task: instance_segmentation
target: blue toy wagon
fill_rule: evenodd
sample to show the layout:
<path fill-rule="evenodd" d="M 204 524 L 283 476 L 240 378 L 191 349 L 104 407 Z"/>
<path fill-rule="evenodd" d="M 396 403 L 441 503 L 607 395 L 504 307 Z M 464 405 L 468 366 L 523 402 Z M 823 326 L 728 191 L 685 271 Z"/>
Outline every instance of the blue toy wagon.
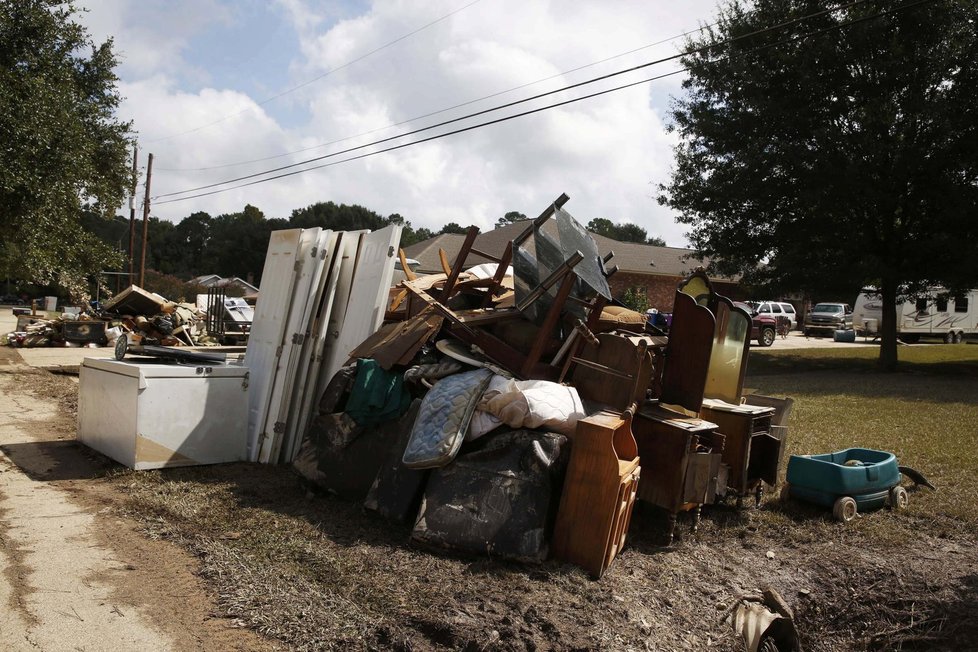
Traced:
<path fill-rule="evenodd" d="M 895 455 L 889 452 L 859 448 L 852 448 L 832 453 L 816 455 L 792 455 L 787 466 L 786 484 L 782 491 L 782 499 L 793 498 L 832 508 L 836 520 L 849 523 L 860 512 L 888 506 L 892 509 L 901 510 L 907 507 L 909 500 L 907 492 L 901 485 L 901 474 Z"/>

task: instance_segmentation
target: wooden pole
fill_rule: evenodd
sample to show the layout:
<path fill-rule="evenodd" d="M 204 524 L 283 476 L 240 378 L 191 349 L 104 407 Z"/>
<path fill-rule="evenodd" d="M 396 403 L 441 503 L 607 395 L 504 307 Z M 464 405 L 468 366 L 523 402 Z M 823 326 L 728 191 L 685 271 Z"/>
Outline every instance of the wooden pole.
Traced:
<path fill-rule="evenodd" d="M 143 225 L 140 272 L 139 279 L 139 286 L 143 288 L 145 280 L 145 268 L 146 252 L 148 232 L 148 221 L 150 210 L 150 195 L 153 155 L 151 152 L 148 156 L 147 170 L 145 186 L 145 195 L 143 209 Z"/>
<path fill-rule="evenodd" d="M 135 284 L 135 265 L 134 261 L 135 231 L 135 197 L 138 179 L 137 174 L 137 167 L 138 147 L 134 145 L 133 152 L 132 175 L 132 188 L 130 198 L 129 245 L 128 251 L 129 265 L 129 281 L 130 285 Z"/>

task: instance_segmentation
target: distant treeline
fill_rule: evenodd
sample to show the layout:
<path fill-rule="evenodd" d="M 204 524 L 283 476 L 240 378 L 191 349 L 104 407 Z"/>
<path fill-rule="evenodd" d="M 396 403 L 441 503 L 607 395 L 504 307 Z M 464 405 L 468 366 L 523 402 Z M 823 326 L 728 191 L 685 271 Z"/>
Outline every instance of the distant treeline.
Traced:
<path fill-rule="evenodd" d="M 464 233 L 466 229 L 453 221 L 437 232 L 424 227 L 416 229 L 398 213 L 384 216 L 362 206 L 341 204 L 328 201 L 293 210 L 288 218 L 266 218 L 263 212 L 255 206 L 247 205 L 242 211 L 212 216 L 204 212 L 195 212 L 176 223 L 153 217 L 149 218 L 146 257 L 146 268 L 185 280 L 207 274 L 217 274 L 224 277 L 238 277 L 259 284 L 270 232 L 281 229 L 318 227 L 334 230 L 380 229 L 393 223 L 402 224 L 401 246 L 405 247 L 443 233 Z M 83 220 L 83 228 L 122 252 L 128 251 L 129 223 L 127 218 L 117 217 L 108 221 L 89 214 Z M 618 240 L 664 245 L 660 238 L 647 238 L 645 230 L 633 224 L 616 224 L 604 218 L 597 218 L 588 223 L 587 229 Z M 141 248 L 142 221 L 137 218 L 134 256 L 138 266 Z M 497 226 L 525 219 L 525 215 L 518 212 L 509 212 L 497 220 Z"/>

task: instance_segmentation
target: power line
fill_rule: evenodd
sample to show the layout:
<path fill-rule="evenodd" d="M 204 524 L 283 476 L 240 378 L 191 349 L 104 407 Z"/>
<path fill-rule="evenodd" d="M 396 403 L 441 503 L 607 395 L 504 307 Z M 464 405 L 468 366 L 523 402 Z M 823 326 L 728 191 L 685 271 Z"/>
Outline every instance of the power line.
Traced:
<path fill-rule="evenodd" d="M 235 186 L 184 197 L 156 202 L 157 205 L 177 202 L 221 193 L 295 175 L 360 159 L 461 133 L 504 122 L 517 118 L 603 95 L 685 72 L 686 67 L 678 70 L 576 98 L 492 120 L 402 144 L 328 163 L 249 182 Z"/>
<path fill-rule="evenodd" d="M 467 4 L 385 44 L 325 72 L 311 79 L 289 88 L 261 101 L 257 102 L 257 106 L 263 106 L 277 99 L 314 83 L 338 71 L 348 67 L 404 40 L 476 4 L 482 0 L 473 0 Z M 146 141 L 148 143 L 158 142 L 200 131 L 252 110 L 253 107 L 248 107 L 239 111 L 225 115 L 209 123 L 170 135 Z"/>
<path fill-rule="evenodd" d="M 682 68 L 671 72 L 530 110 L 465 127 L 413 141 L 323 164 L 253 181 L 235 186 L 163 201 L 156 203 L 161 204 L 172 203 L 221 193 L 263 183 L 392 151 L 511 120 L 618 91 L 688 71 L 688 68 Z M 743 56 L 781 45 L 865 22 L 931 2 L 936 0 L 917 0 L 891 10 L 888 10 L 771 43 L 734 55 L 728 55 L 709 63 L 714 63 L 737 56 Z M 795 22 L 827 13 L 827 11 L 836 11 L 869 1 L 859 0 L 848 5 L 825 11 L 821 11 L 793 21 L 745 35 L 737 39 L 747 38 Z M 267 174 L 296 166 L 292 165 L 241 178 L 242 180 Z M 295 165 L 300 165 L 335 156 L 344 152 L 339 152 L 326 156 L 320 157 Z M 235 182 L 228 181 L 198 188 L 203 189 Z M 735 39 L 723 42 L 706 46 L 711 48 L 727 44 Z M 158 196 L 162 197 L 191 192 L 195 189 Z M 361 149 L 371 145 L 365 145 L 357 148 L 352 148 L 346 152 Z M 698 50 L 693 50 L 686 54 L 695 54 Z"/>
<path fill-rule="evenodd" d="M 701 52 L 782 28 L 805 20 L 865 3 L 871 0 L 854 0 L 848 4 L 833 8 L 821 10 L 805 16 L 793 19 L 715 44 L 705 45 L 694 49 L 627 68 L 611 73 L 511 102 L 500 105 L 375 141 L 306 160 L 222 181 L 173 192 L 161 194 L 157 198 L 162 198 L 189 193 L 247 180 L 315 162 L 420 133 L 525 103 L 562 92 L 594 83 Z"/>
<path fill-rule="evenodd" d="M 206 171 L 244 165 L 271 160 L 305 152 L 350 140 L 406 124 L 509 93 L 605 63 L 659 45 L 670 42 L 714 26 L 718 23 L 712 23 L 698 28 L 686 31 L 680 34 L 623 52 L 546 77 L 430 112 L 353 135 L 292 151 L 270 156 L 248 160 L 210 166 L 194 168 L 157 168 L 161 170 L 179 172 L 185 172 Z"/>

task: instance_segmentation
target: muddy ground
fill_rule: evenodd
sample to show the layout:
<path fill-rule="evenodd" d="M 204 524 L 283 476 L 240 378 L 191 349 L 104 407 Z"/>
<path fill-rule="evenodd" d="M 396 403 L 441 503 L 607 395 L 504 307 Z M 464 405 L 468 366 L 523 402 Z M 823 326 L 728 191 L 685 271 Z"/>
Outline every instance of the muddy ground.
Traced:
<path fill-rule="evenodd" d="M 600 581 L 589 580 L 579 569 L 554 562 L 535 566 L 420 549 L 409 542 L 409 528 L 390 525 L 340 499 L 314 491 L 288 468 L 246 464 L 132 473 L 72 441 L 77 383 L 69 377 L 34 372 L 18 377 L 18 391 L 37 400 L 59 402 L 59 417 L 35 429 L 38 444 L 56 448 L 59 462 L 49 470 L 35 469 L 32 478 L 64 488 L 78 504 L 97 512 L 105 545 L 112 546 L 121 558 L 138 560 L 118 590 L 146 603 L 172 603 L 179 613 L 209 613 L 219 622 L 207 649 L 262 649 L 277 645 L 293 649 L 638 650 L 742 650 L 721 617 L 738 596 L 771 586 L 793 607 L 805 650 L 977 650 L 978 554 L 971 525 L 918 511 L 900 514 L 876 512 L 847 527 L 836 523 L 820 510 L 795 505 L 785 508 L 771 495 L 758 510 L 706 509 L 699 531 L 692 533 L 690 518 L 680 518 L 678 543 L 662 547 L 663 519 L 651 509 L 636 512 L 625 551 Z M 189 643 L 202 624 L 178 620 Z"/>

